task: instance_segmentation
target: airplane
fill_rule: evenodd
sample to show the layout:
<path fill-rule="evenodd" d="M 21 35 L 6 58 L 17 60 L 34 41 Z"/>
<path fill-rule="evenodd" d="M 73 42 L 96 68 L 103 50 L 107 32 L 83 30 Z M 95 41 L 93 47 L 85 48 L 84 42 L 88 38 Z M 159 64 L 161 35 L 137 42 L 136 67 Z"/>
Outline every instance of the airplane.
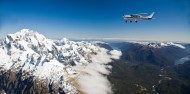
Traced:
<path fill-rule="evenodd" d="M 149 16 L 146 16 L 147 13 L 131 14 L 129 15 L 123 15 L 123 17 L 126 23 L 128 22 L 126 21 L 131 21 L 129 22 L 135 21 L 136 23 L 140 20 L 149 20 L 153 19 L 154 13 L 156 12 L 152 12 Z"/>

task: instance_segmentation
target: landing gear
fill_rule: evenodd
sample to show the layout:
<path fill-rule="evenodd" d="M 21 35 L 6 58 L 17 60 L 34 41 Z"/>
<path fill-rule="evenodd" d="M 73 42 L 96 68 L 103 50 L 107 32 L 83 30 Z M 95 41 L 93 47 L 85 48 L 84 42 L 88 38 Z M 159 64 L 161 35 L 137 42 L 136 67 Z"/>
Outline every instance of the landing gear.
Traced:
<path fill-rule="evenodd" d="M 129 22 L 132 23 L 132 21 Z"/>
<path fill-rule="evenodd" d="M 128 22 L 126 21 L 125 21 L 126 23 Z"/>
<path fill-rule="evenodd" d="M 137 23 L 139 21 L 134 21 Z"/>

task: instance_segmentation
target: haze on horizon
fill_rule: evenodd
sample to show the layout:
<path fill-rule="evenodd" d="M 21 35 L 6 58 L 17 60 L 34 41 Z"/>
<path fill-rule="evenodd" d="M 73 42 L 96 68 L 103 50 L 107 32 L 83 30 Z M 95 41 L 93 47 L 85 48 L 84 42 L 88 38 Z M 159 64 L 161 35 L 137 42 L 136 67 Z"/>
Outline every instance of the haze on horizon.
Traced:
<path fill-rule="evenodd" d="M 19 31 L 24 28 L 27 28 L 36 31 L 50 38 L 60 38 L 64 37 L 78 39 L 83 39 L 87 38 L 94 39 L 103 39 L 132 40 L 136 40 L 163 41 L 169 41 L 186 42 L 190 42 L 190 1 L 188 0 L 132 0 L 0 0 L 0 38 L 4 38 L 7 34 L 12 33 Z M 137 23 L 125 23 L 122 17 L 123 14 L 143 13 L 147 13 L 149 14 L 154 11 L 156 19 L 149 21 L 140 21 Z"/>

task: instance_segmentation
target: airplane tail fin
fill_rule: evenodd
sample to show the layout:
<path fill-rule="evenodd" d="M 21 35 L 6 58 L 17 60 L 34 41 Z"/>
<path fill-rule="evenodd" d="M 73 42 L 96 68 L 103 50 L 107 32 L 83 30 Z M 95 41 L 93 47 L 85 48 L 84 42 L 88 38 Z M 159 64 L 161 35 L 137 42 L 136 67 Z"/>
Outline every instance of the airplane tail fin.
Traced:
<path fill-rule="evenodd" d="M 152 19 L 155 13 L 156 12 L 152 12 L 149 16 L 147 16 L 148 19 Z"/>

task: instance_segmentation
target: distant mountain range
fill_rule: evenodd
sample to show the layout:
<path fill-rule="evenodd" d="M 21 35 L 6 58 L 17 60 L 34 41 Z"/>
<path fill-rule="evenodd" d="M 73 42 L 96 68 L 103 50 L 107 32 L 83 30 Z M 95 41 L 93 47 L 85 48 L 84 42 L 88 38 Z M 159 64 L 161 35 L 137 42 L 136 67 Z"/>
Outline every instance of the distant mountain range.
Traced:
<path fill-rule="evenodd" d="M 188 61 L 184 61 L 184 64 L 182 63 L 178 65 L 175 65 L 175 62 L 185 57 L 190 57 L 190 54 L 188 50 L 189 48 L 189 44 L 179 44 L 168 42 L 164 43 L 160 42 L 121 42 L 119 43 L 111 43 L 110 45 L 114 47 L 115 48 L 116 47 L 121 50 L 122 54 L 121 59 L 116 61 L 112 64 L 113 68 L 112 67 L 112 72 L 108 77 L 113 86 L 114 93 L 119 94 L 189 94 L 190 92 L 190 85 L 189 80 L 190 82 L 189 73 L 189 68 L 190 62 Z"/>
<path fill-rule="evenodd" d="M 123 54 L 121 58 L 129 62 L 142 63 L 150 63 L 161 66 L 173 65 L 175 60 L 186 56 L 189 55 L 189 54 L 184 46 L 179 44 L 175 44 L 171 42 L 167 43 L 158 43 L 140 42 L 136 42 L 132 43 L 130 42 L 127 42 L 123 43 L 116 43 L 112 45 L 118 46 L 118 47 L 122 52 Z"/>

